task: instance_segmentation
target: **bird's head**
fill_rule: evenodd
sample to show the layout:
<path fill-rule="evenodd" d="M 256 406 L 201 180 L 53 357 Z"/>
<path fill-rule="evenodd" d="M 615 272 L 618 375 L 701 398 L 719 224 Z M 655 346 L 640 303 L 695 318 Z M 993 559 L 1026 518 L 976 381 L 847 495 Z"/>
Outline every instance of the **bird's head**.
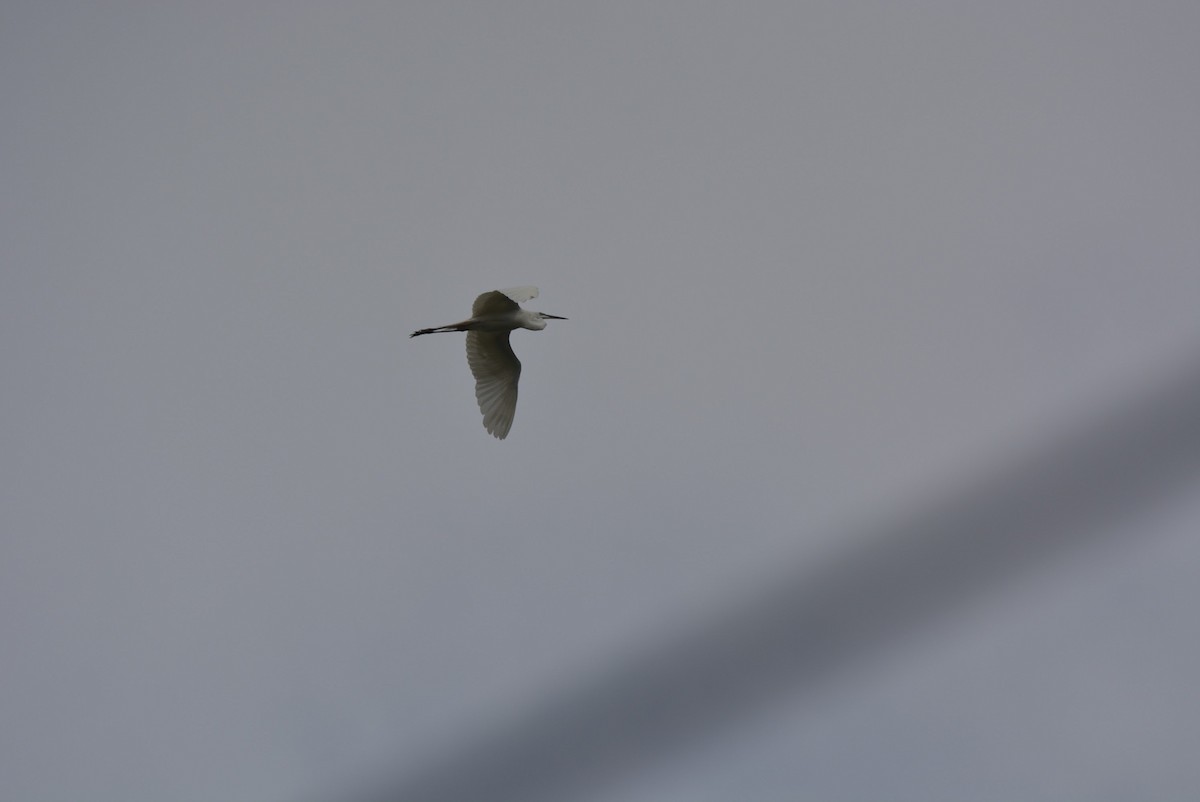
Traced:
<path fill-rule="evenodd" d="M 539 331 L 545 329 L 547 324 L 546 321 L 550 319 L 556 319 L 565 320 L 566 318 L 545 313 L 539 312 L 530 312 L 522 326 L 529 329 Z"/>

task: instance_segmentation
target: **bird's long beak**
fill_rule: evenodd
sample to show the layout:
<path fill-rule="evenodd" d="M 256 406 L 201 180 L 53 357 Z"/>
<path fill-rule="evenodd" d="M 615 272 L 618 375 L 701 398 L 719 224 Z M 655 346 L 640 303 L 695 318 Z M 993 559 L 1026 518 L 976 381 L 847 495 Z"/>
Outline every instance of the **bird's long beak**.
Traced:
<path fill-rule="evenodd" d="M 542 318 L 552 319 L 556 319 L 567 320 L 568 318 L 558 316 L 544 313 L 542 313 Z"/>

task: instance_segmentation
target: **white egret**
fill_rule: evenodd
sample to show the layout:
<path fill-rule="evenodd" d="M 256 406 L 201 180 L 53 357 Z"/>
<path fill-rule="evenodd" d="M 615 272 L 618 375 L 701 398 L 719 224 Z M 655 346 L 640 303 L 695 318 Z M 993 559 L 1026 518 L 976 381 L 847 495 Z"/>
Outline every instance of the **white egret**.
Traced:
<path fill-rule="evenodd" d="M 521 364 L 510 346 L 510 332 L 518 327 L 538 332 L 546 327 L 546 320 L 567 318 L 523 309 L 518 304 L 538 297 L 538 288 L 526 286 L 482 293 L 475 299 L 470 318 L 459 323 L 414 331 L 410 337 L 434 333 L 466 331 L 466 347 L 469 366 L 476 381 L 476 398 L 483 417 L 484 428 L 497 439 L 505 439 L 514 419 Z"/>

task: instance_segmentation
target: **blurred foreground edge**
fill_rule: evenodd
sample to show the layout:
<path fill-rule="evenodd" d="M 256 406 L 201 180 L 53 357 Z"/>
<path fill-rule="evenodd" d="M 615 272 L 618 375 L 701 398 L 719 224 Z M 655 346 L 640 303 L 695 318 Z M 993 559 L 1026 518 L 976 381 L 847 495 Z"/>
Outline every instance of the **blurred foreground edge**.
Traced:
<path fill-rule="evenodd" d="M 671 754 L 783 694 L 800 694 L 821 678 L 895 642 L 1025 568 L 1112 534 L 1124 517 L 1143 509 L 1200 473 L 1200 364 L 1188 364 L 1168 381 L 1120 401 L 1041 446 L 975 478 L 963 493 L 915 511 L 890 525 L 845 539 L 852 546 L 834 561 L 811 566 L 730 609 L 708 612 L 691 631 L 671 634 L 658 648 L 623 660 L 514 720 L 503 721 L 434 763 L 358 797 L 366 802 L 530 802 L 569 799 Z"/>

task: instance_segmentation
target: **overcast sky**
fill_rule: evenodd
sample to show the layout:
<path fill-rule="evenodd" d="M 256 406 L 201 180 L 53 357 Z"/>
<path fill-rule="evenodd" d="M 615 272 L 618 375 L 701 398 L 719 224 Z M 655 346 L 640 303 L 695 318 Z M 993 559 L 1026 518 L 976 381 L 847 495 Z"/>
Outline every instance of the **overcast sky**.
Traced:
<path fill-rule="evenodd" d="M 1190 2 L 8 3 L 0 16 L 0 368 L 6 384 L 0 406 L 0 797 L 6 800 L 293 800 L 409 765 L 645 643 L 773 571 L 835 555 L 852 522 L 878 518 L 1158 375 L 1200 348 L 1200 5 Z M 1031 579 L 855 677 L 600 792 L 602 800 L 857 799 L 961 800 L 1178 799 L 1200 787 L 1200 632 L 1200 504 L 1183 497 L 1142 517 L 1127 539 Z M 526 283 L 542 289 L 531 308 L 570 318 L 512 338 L 524 366 L 515 424 L 503 443 L 483 431 L 460 334 L 407 340 L 410 330 L 462 320 L 478 292 Z"/>

